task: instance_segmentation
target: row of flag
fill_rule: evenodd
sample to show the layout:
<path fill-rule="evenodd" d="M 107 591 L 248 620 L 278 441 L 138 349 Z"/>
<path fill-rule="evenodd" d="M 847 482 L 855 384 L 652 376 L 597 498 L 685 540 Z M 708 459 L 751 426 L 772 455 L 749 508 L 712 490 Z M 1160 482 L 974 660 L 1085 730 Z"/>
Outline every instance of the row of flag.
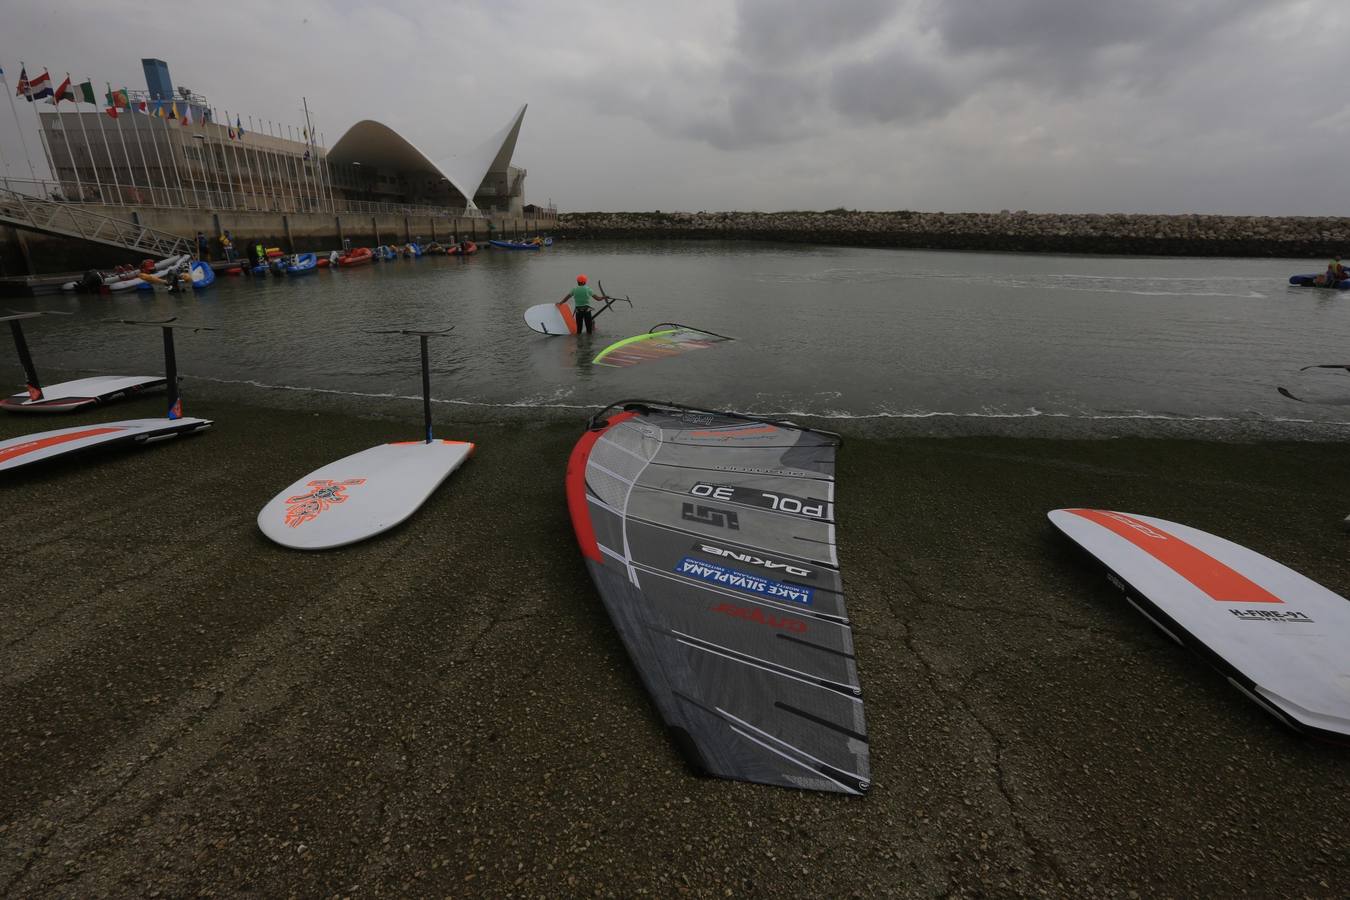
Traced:
<path fill-rule="evenodd" d="M 49 73 L 45 69 L 41 75 L 28 79 L 26 67 L 21 69 L 15 94 L 32 102 L 44 99 L 50 104 L 57 105 L 64 100 L 98 105 L 95 89 L 90 79 L 73 86 L 69 74 L 58 88 L 53 89 Z M 105 96 L 106 106 L 104 111 L 112 118 L 117 118 L 123 111 L 134 111 L 154 117 L 174 120 L 185 126 L 195 124 L 192 104 L 184 102 L 181 111 L 177 100 L 140 100 L 133 105 L 128 88 L 113 90 L 109 84 Z M 229 139 L 242 141 L 246 132 L 238 115 L 233 126 L 226 122 Z M 202 108 L 201 116 L 202 124 L 211 120 L 209 109 Z M 304 138 L 308 143 L 309 136 L 306 129 Z"/>

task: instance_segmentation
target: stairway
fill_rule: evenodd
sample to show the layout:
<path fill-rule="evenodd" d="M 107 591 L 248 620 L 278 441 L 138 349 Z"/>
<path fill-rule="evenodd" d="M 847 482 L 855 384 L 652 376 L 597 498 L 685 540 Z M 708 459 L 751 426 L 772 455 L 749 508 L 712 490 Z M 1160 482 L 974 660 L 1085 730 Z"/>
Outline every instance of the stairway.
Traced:
<path fill-rule="evenodd" d="M 89 241 L 137 251 L 144 256 L 161 258 L 193 252 L 194 243 L 190 238 L 153 229 L 88 209 L 76 204 L 39 199 L 8 190 L 0 189 L 0 223 L 53 235 Z"/>

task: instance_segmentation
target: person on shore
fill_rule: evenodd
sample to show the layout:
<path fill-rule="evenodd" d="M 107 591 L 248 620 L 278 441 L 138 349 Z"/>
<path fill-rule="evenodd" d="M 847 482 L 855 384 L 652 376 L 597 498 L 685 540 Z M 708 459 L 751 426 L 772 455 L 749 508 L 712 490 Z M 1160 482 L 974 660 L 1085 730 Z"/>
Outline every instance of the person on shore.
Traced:
<path fill-rule="evenodd" d="M 204 261 L 210 259 L 210 243 L 202 231 L 198 231 L 196 240 L 198 255 L 198 259 Z"/>
<path fill-rule="evenodd" d="M 231 262 L 234 258 L 234 249 L 232 239 L 229 231 L 225 229 L 220 238 L 224 259 Z"/>
<path fill-rule="evenodd" d="M 587 334 L 594 334 L 593 315 L 590 305 L 592 299 L 607 299 L 602 295 L 598 295 L 587 286 L 587 276 L 583 274 L 578 274 L 575 285 L 556 305 L 560 306 L 566 303 L 568 299 L 572 299 L 575 310 L 578 335 L 584 329 Z"/>

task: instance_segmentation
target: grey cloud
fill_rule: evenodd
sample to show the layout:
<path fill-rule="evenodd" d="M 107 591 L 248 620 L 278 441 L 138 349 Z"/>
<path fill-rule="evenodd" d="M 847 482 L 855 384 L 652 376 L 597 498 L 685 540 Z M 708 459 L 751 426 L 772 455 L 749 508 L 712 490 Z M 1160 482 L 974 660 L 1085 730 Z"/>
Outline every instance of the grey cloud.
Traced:
<path fill-rule="evenodd" d="M 897 0 L 847 0 L 835 3 L 824 3 L 817 0 L 741 0 L 737 9 L 737 47 L 747 58 L 767 64 L 786 65 L 810 65 L 824 55 L 869 35 L 896 15 L 903 5 Z"/>
<path fill-rule="evenodd" d="M 1050 85 L 1076 94 L 1108 80 L 1157 85 L 1168 73 L 1186 65 L 1217 34 L 1276 4 L 1269 0 L 1117 0 L 1108 3 L 1091 0 L 925 0 L 920 17 L 922 24 L 934 30 L 948 48 L 978 64 L 989 64 L 991 75 Z"/>
<path fill-rule="evenodd" d="M 841 66 L 834 74 L 830 88 L 831 105 L 842 115 L 855 121 L 893 123 L 911 123 L 940 116 L 961 102 L 964 92 L 953 74 L 920 59 L 908 48 L 896 47 L 873 59 Z"/>

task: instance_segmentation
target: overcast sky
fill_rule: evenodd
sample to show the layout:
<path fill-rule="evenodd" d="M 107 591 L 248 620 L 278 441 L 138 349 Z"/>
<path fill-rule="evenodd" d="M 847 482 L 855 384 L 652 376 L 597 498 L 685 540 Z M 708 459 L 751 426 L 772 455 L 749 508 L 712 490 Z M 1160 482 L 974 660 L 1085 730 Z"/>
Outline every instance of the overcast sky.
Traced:
<path fill-rule="evenodd" d="M 528 169 L 527 201 L 557 203 L 561 210 L 880 209 L 982 211 L 1342 214 L 1350 143 L 1350 4 L 1342 0 L 687 0 L 672 4 L 636 0 L 381 0 L 242 0 L 168 5 L 151 0 L 0 0 L 0 60 L 12 90 L 20 67 L 83 76 L 144 89 L 141 56 L 166 59 L 174 81 L 206 95 L 217 109 L 299 125 L 305 95 L 329 144 L 360 118 L 376 118 L 408 137 L 435 160 L 469 148 L 501 127 L 521 103 L 530 103 L 513 162 Z M 12 174 L 27 170 L 6 103 L 0 106 L 0 144 Z M 18 112 L 33 142 L 34 116 L 21 99 Z"/>

